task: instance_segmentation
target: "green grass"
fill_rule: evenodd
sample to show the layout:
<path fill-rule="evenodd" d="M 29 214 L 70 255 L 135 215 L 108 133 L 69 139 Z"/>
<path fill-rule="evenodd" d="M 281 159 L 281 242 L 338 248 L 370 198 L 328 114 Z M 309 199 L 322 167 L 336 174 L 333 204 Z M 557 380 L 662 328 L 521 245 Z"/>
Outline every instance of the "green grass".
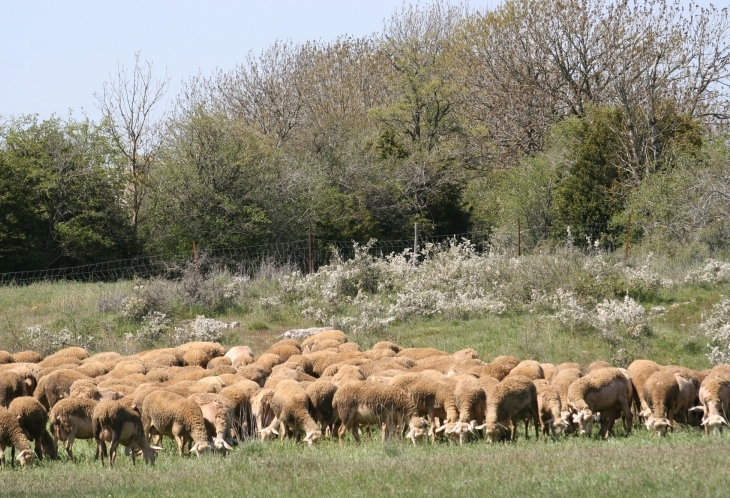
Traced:
<path fill-rule="evenodd" d="M 461 446 L 444 444 L 414 446 L 398 442 L 383 444 L 367 439 L 361 446 L 349 440 L 342 447 L 334 441 L 322 441 L 312 448 L 288 441 L 244 444 L 227 457 L 207 455 L 201 458 L 179 458 L 168 441 L 154 468 L 139 463 L 133 467 L 129 458 L 119 456 L 115 469 L 104 468 L 93 460 L 91 445 L 83 441 L 76 442 L 77 462 L 42 462 L 28 469 L 3 470 L 0 496 L 228 496 L 547 496 L 727 496 L 727 462 L 730 457 L 730 435 L 713 438 L 702 437 L 697 429 L 686 429 L 662 439 L 652 437 L 642 430 L 631 436 L 618 436 L 607 441 L 572 437 L 554 443 L 521 438 L 513 445 L 489 445 L 480 440 Z"/>

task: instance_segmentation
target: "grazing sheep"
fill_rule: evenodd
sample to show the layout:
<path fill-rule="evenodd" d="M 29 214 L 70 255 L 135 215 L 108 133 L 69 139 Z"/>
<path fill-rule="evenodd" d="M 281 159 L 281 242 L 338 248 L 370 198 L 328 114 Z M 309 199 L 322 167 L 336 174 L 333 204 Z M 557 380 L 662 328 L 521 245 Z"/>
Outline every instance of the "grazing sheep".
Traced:
<path fill-rule="evenodd" d="M 303 354 L 309 354 L 317 352 L 325 351 L 329 351 L 338 352 L 338 349 L 343 343 L 337 340 L 330 339 L 326 339 L 306 347 L 303 351 Z"/>
<path fill-rule="evenodd" d="M 633 417 L 630 407 L 633 397 L 633 389 L 630 378 L 621 369 L 613 368 L 603 368 L 592 372 L 573 382 L 568 388 L 568 405 L 574 413 L 573 423 L 581 423 L 581 435 L 590 435 L 595 417 L 594 413 L 601 412 L 601 434 L 602 438 L 608 438 L 617 412 L 623 413 L 624 419 L 624 424 L 627 434 L 631 432 Z"/>
<path fill-rule="evenodd" d="M 254 363 L 260 365 L 267 370 L 271 372 L 274 367 L 284 362 L 284 361 L 279 355 L 271 353 L 264 353 L 264 354 L 257 356 Z"/>
<path fill-rule="evenodd" d="M 83 379 L 89 379 L 89 377 L 75 371 L 66 369 L 61 369 L 53 372 L 45 376 L 40 379 L 33 395 L 48 411 L 61 399 L 69 396 L 71 386 L 76 380 Z"/>
<path fill-rule="evenodd" d="M 549 430 L 554 440 L 558 438 L 565 432 L 567 424 L 562 417 L 562 407 L 559 393 L 555 387 L 548 381 L 544 379 L 533 380 L 536 389 L 539 419 L 543 435 L 547 436 Z"/>
<path fill-rule="evenodd" d="M 580 372 L 582 377 L 583 373 L 582 368 L 580 364 L 573 362 L 565 362 L 567 363 L 562 363 L 556 366 L 554 372 L 553 371 L 553 376 L 555 376 L 563 370 L 570 369 L 576 369 Z"/>
<path fill-rule="evenodd" d="M 337 371 L 337 373 L 332 376 L 331 381 L 338 387 L 346 383 L 351 382 L 357 382 L 364 381 L 366 377 L 358 367 L 353 365 L 345 365 Z"/>
<path fill-rule="evenodd" d="M 169 348 L 165 349 L 159 349 L 148 351 L 143 354 L 140 354 L 142 361 L 145 366 L 153 365 L 164 366 L 182 366 L 185 364 L 184 355 L 180 350 L 173 348 Z"/>
<path fill-rule="evenodd" d="M 681 366 L 669 365 L 662 367 L 662 370 L 673 374 L 679 385 L 679 397 L 676 408 L 675 413 L 679 414 L 679 420 L 685 424 L 689 422 L 689 409 L 693 407 L 699 401 L 698 396 L 700 381 L 697 373 L 692 370 Z M 670 418 L 674 415 L 670 413 Z"/>
<path fill-rule="evenodd" d="M 359 345 L 353 342 L 348 342 L 341 344 L 337 347 L 337 352 L 339 353 L 352 352 L 362 352 L 362 350 Z"/>
<path fill-rule="evenodd" d="M 346 367 L 357 367 L 365 364 L 371 361 L 364 358 L 358 357 L 331 364 L 321 373 L 320 377 L 333 377 L 339 372 L 341 368 Z"/>
<path fill-rule="evenodd" d="M 226 387 L 221 390 L 220 395 L 228 399 L 232 404 L 234 408 L 233 419 L 233 426 L 239 440 L 243 437 L 255 437 L 255 418 L 252 411 L 252 397 L 261 389 L 259 385 L 252 381 L 245 380 Z"/>
<path fill-rule="evenodd" d="M 529 378 L 532 380 L 544 379 L 544 373 L 539 363 L 535 361 L 531 360 L 526 360 L 521 362 L 511 370 L 507 377 L 515 375 L 521 375 Z"/>
<path fill-rule="evenodd" d="M 382 442 L 396 434 L 402 435 L 401 429 L 407 422 L 410 429 L 407 438 L 411 439 L 414 445 L 425 437 L 426 433 L 424 420 L 418 416 L 415 405 L 406 392 L 398 387 L 374 383 L 349 383 L 338 389 L 333 398 L 333 407 L 337 412 L 342 423 L 338 431 L 338 437 L 341 445 L 346 431 L 350 430 L 356 441 L 360 443 L 359 426 L 368 426 L 374 423 L 382 427 Z"/>
<path fill-rule="evenodd" d="M 13 364 L 8 364 L 13 367 L 10 370 L 20 375 L 23 380 L 25 388 L 25 396 L 33 396 L 38 383 L 38 379 L 40 378 L 40 368 L 37 364 L 31 363 L 17 363 Z"/>
<path fill-rule="evenodd" d="M 514 357 L 508 356 L 499 356 L 483 368 L 480 376 L 487 375 L 495 378 L 501 381 L 510 373 L 512 369 L 519 365 L 520 360 Z"/>
<path fill-rule="evenodd" d="M 278 356 L 280 360 L 280 364 L 286 361 L 292 356 L 301 355 L 301 349 L 297 344 L 296 346 L 289 343 L 277 343 L 267 350 L 264 354 L 272 354 Z"/>
<path fill-rule="evenodd" d="M 654 433 L 662 436 L 666 435 L 667 430 L 673 430 L 673 424 L 672 422 L 673 414 L 677 409 L 680 394 L 678 381 L 670 371 L 660 370 L 653 373 L 645 382 L 643 386 L 643 397 L 648 407 L 647 411 L 641 414 L 644 418 L 646 427 Z"/>
<path fill-rule="evenodd" d="M 26 438 L 30 441 L 35 441 L 35 453 L 41 461 L 44 455 L 53 460 L 57 459 L 57 450 L 52 437 L 47 429 L 48 419 L 48 414 L 44 407 L 35 399 L 29 396 L 25 396 L 14 399 L 10 404 L 8 411 L 17 418 L 19 424 Z"/>
<path fill-rule="evenodd" d="M 224 357 L 220 357 L 214 358 L 208 362 L 206 368 L 210 370 L 217 370 L 215 369 L 223 366 L 230 367 L 232 366 L 232 361 L 228 357 L 222 356 Z"/>
<path fill-rule="evenodd" d="M 92 414 L 92 427 L 94 438 L 97 443 L 97 455 L 101 456 L 102 467 L 104 463 L 104 457 L 107 453 L 106 442 L 110 442 L 109 454 L 110 468 L 113 467 L 116 455 L 117 444 L 121 444 L 129 449 L 134 465 L 137 451 L 142 452 L 145 463 L 154 465 L 157 454 L 163 448 L 156 446 L 151 446 L 145 436 L 142 421 L 139 414 L 118 401 L 105 401 L 97 404 Z"/>
<path fill-rule="evenodd" d="M 386 349 L 375 349 L 367 350 L 363 352 L 368 359 L 373 360 L 377 360 L 385 358 L 390 358 L 398 356 L 393 350 L 385 348 Z"/>
<path fill-rule="evenodd" d="M 419 415 L 428 417 L 428 421 L 431 426 L 430 434 L 432 443 L 435 441 L 436 429 L 444 422 L 456 422 L 459 416 L 454 397 L 454 386 L 446 381 L 446 377 L 439 378 L 428 372 L 441 373 L 432 371 L 413 373 L 406 373 L 396 376 L 390 381 L 390 385 L 403 389 L 411 398 Z"/>
<path fill-rule="evenodd" d="M 26 395 L 25 384 L 21 375 L 11 370 L 0 372 L 0 406 L 7 408 L 13 399 Z"/>
<path fill-rule="evenodd" d="M 265 432 L 265 428 L 269 427 L 272 423 L 275 417 L 275 416 L 271 408 L 271 400 L 274 394 L 274 389 L 263 388 L 256 393 L 251 400 L 251 410 L 256 422 L 257 433 L 264 439 L 268 436 L 268 432 Z"/>
<path fill-rule="evenodd" d="M 230 358 L 233 363 L 236 359 L 241 356 L 246 356 L 250 357 L 252 361 L 254 356 L 253 352 L 249 346 L 234 346 L 227 351 L 224 356 Z"/>
<path fill-rule="evenodd" d="M 572 433 L 574 429 L 572 422 L 572 415 L 569 409 L 568 400 L 568 389 L 571 384 L 582 376 L 580 369 L 570 368 L 565 368 L 554 374 L 551 383 L 558 393 L 561 405 L 561 417 L 565 425 L 565 430 L 566 434 Z"/>
<path fill-rule="evenodd" d="M 10 353 L 6 351 L 2 350 L 0 350 L 0 365 L 3 364 L 15 363 L 15 361 Z"/>
<path fill-rule="evenodd" d="M 372 346 L 371 350 L 375 350 L 386 349 L 390 350 L 397 354 L 404 348 L 392 342 L 388 341 L 381 341 L 376 343 Z"/>
<path fill-rule="evenodd" d="M 63 357 L 69 357 L 74 358 L 79 360 L 83 360 L 89 357 L 88 353 L 84 348 L 78 347 L 73 346 L 62 349 L 51 355 L 45 359 Z"/>
<path fill-rule="evenodd" d="M 548 381 L 551 381 L 553 377 L 555 369 L 555 365 L 551 363 L 541 363 L 540 365 L 543 371 L 544 375 L 544 379 Z"/>
<path fill-rule="evenodd" d="M 202 411 L 196 403 L 174 393 L 163 391 L 158 391 L 149 394 L 144 400 L 141 411 L 144 428 L 144 434 L 149 435 L 169 436 L 174 437 L 177 443 L 179 455 L 183 456 L 184 444 L 188 442 L 195 443 L 190 450 L 200 457 L 200 452 L 211 449 L 211 445 L 207 442 L 207 432 Z"/>
<path fill-rule="evenodd" d="M 330 381 L 320 379 L 306 386 L 305 391 L 310 401 L 311 415 L 316 422 L 320 423 L 323 432 L 328 433 L 332 433 L 337 419 L 337 413 L 332 404 L 333 398 L 339 387 Z"/>
<path fill-rule="evenodd" d="M 94 355 L 90 356 L 82 361 L 82 364 L 93 362 L 105 362 L 111 360 L 119 360 L 123 357 L 120 353 L 114 352 L 102 352 Z"/>
<path fill-rule="evenodd" d="M 293 437 L 298 439 L 304 434 L 304 441 L 311 446 L 323 435 L 309 412 L 310 406 L 310 401 L 303 387 L 297 381 L 286 380 L 279 383 L 275 390 L 270 402 L 271 409 L 281 426 L 281 437 L 284 437 L 285 431 L 289 431 Z"/>
<path fill-rule="evenodd" d="M 69 398 L 61 400 L 53 406 L 49 413 L 49 422 L 54 438 L 54 445 L 57 445 L 57 440 L 66 441 L 65 449 L 69 458 L 73 460 L 73 455 L 72 446 L 75 439 L 89 439 L 93 438 L 93 430 L 92 421 L 93 411 L 97 404 L 96 401 L 83 398 Z"/>
<path fill-rule="evenodd" d="M 39 363 L 44 359 L 40 354 L 32 350 L 28 350 L 14 353 L 10 355 L 12 360 L 16 363 Z"/>
<path fill-rule="evenodd" d="M 85 363 L 79 366 L 76 371 L 91 378 L 98 377 L 109 373 L 113 367 L 107 363 L 99 362 L 92 362 L 88 363 Z"/>
<path fill-rule="evenodd" d="M 342 331 L 336 330 L 326 330 L 305 338 L 301 345 L 302 352 L 305 353 L 311 352 L 311 348 L 318 343 L 327 340 L 337 341 L 340 344 L 347 342 L 347 337 Z"/>
<path fill-rule="evenodd" d="M 464 360 L 469 359 L 478 360 L 479 358 L 478 353 L 473 349 L 469 348 L 465 348 L 456 352 L 451 355 L 454 358 L 458 360 Z"/>
<path fill-rule="evenodd" d="M 270 374 L 272 370 L 268 370 L 261 365 L 256 363 L 252 363 L 254 364 L 247 365 L 239 369 L 237 373 L 241 376 L 252 381 L 256 382 L 261 387 L 263 387 L 265 383 L 267 378 Z"/>
<path fill-rule="evenodd" d="M 709 435 L 719 435 L 722 431 L 723 425 L 730 425 L 727 420 L 726 415 L 730 410 L 730 376 L 719 372 L 709 374 L 703 381 L 700 387 L 699 394 L 699 399 L 702 406 L 698 408 L 705 414 L 701 424 L 705 429 L 705 433 Z"/>
<path fill-rule="evenodd" d="M 661 369 L 660 365 L 650 360 L 636 360 L 631 363 L 627 369 L 632 382 L 635 389 L 638 394 L 639 406 L 635 406 L 635 411 L 640 414 L 645 412 L 648 408 L 648 406 L 643 396 L 643 386 L 647 379 L 655 372 Z"/>
<path fill-rule="evenodd" d="M 454 424 L 452 428 L 444 429 L 447 433 L 454 435 L 458 435 L 460 444 L 464 443 L 469 434 L 474 434 L 474 427 L 484 422 L 486 410 L 486 393 L 476 378 L 472 376 L 467 375 L 458 380 L 454 392 L 454 401 L 459 414 L 458 422 Z"/>
<path fill-rule="evenodd" d="M 486 419 L 484 424 L 478 428 L 486 428 L 486 435 L 490 443 L 495 443 L 503 436 L 505 432 L 509 432 L 509 441 L 513 442 L 516 437 L 516 425 L 519 420 L 533 421 L 536 432 L 536 438 L 539 438 L 540 427 L 536 388 L 532 381 L 527 377 L 515 375 L 507 378 L 491 387 L 486 393 L 487 399 Z M 527 436 L 527 423 L 526 425 L 526 438 Z"/>
<path fill-rule="evenodd" d="M 232 402 L 222 395 L 209 393 L 196 393 L 187 398 L 200 406 L 205 422 L 208 438 L 213 440 L 213 446 L 219 450 L 232 450 L 231 432 L 233 427 L 234 406 Z"/>
<path fill-rule="evenodd" d="M 0 407 L 0 464 L 5 468 L 5 448 L 10 445 L 13 449 L 13 457 L 15 449 L 19 452 L 16 458 L 20 461 L 21 467 L 25 467 L 31 464 L 33 459 L 33 452 L 16 416 L 11 413 L 4 407 Z M 11 465 L 14 466 L 14 457 L 11 461 Z"/>
<path fill-rule="evenodd" d="M 66 367 L 67 365 L 80 366 L 82 361 L 73 357 L 63 356 L 57 357 L 53 357 L 49 356 L 42 361 L 37 364 L 41 369 Z"/>

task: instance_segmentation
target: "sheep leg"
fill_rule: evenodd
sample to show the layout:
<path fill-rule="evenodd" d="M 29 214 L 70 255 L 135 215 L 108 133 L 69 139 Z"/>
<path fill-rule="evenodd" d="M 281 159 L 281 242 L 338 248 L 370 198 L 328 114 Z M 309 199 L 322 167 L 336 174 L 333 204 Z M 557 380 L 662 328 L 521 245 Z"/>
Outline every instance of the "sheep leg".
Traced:
<path fill-rule="evenodd" d="M 112 439 L 109 450 L 109 454 L 110 468 L 113 467 L 117 452 L 117 448 L 119 443 L 119 435 L 113 432 L 112 435 Z M 135 452 L 133 449 L 132 455 L 133 460 Z"/>
<path fill-rule="evenodd" d="M 5 459 L 5 445 L 0 444 L 0 466 L 2 466 L 4 468 L 6 464 Z"/>
<path fill-rule="evenodd" d="M 185 442 L 185 438 L 179 435 L 175 435 L 174 437 L 176 441 L 178 448 L 179 456 L 182 457 L 184 453 L 183 454 Z"/>
<path fill-rule="evenodd" d="M 103 467 L 104 465 L 104 457 L 106 454 L 106 444 L 101 438 L 97 440 L 97 446 L 96 457 L 98 458 L 100 454 L 101 456 L 101 463 Z"/>
<path fill-rule="evenodd" d="M 15 456 L 15 447 L 13 444 L 11 447 L 11 468 L 14 468 Z M 3 452 L 4 454 L 4 451 Z"/>
<path fill-rule="evenodd" d="M 342 423 L 339 428 L 337 432 L 338 432 L 338 439 L 341 446 L 344 443 L 343 440 L 344 435 L 348 428 L 346 424 L 347 423 Z"/>
<path fill-rule="evenodd" d="M 72 450 L 73 444 L 75 437 L 76 432 L 77 431 L 73 430 L 68 433 L 68 438 L 66 442 L 66 449 L 68 457 L 73 460 L 74 459 Z M 98 458 L 98 455 L 95 457 Z"/>

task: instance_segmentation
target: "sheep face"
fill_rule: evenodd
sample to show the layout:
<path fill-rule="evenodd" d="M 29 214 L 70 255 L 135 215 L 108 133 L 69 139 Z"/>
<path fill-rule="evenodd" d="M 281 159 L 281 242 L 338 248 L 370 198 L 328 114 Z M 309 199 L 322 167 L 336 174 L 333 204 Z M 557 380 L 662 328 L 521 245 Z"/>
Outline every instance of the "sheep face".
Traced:
<path fill-rule="evenodd" d="M 33 458 L 33 452 L 30 450 L 23 450 L 23 451 L 19 453 L 16 457 L 16 459 L 20 462 L 21 466 L 21 467 L 25 467 L 29 466 L 32 462 Z"/>
<path fill-rule="evenodd" d="M 566 431 L 566 427 L 569 425 L 562 419 L 550 419 L 546 421 L 545 420 L 545 424 L 549 426 L 551 430 L 553 439 L 557 439 L 561 437 Z"/>
<path fill-rule="evenodd" d="M 504 437 L 505 433 L 510 432 L 510 429 L 502 423 L 496 423 L 492 424 L 488 424 L 486 427 L 486 432 L 487 438 L 489 443 L 495 443 Z"/>
<path fill-rule="evenodd" d="M 718 436 L 722 433 L 722 429 L 723 425 L 730 425 L 726 419 L 720 415 L 709 415 L 702 423 L 706 430 L 708 434 Z"/>
<path fill-rule="evenodd" d="M 150 446 L 149 449 L 142 450 L 143 458 L 146 464 L 154 465 L 155 463 L 158 452 L 164 448 L 157 446 Z"/>
<path fill-rule="evenodd" d="M 322 435 L 321 431 L 317 429 L 318 430 L 313 430 L 307 433 L 304 439 L 305 443 L 306 442 L 311 446 L 318 440 L 320 439 Z"/>
<path fill-rule="evenodd" d="M 595 417 L 590 409 L 585 409 L 576 414 L 573 418 L 573 422 L 580 425 L 580 436 L 588 436 L 591 434 L 593 425 L 596 421 L 596 417 Z"/>
<path fill-rule="evenodd" d="M 651 416 L 646 419 L 646 426 L 648 430 L 652 431 L 653 434 L 656 434 L 661 437 L 666 436 L 668 430 L 672 430 L 672 425 L 671 421 L 665 418 L 656 418 Z"/>
<path fill-rule="evenodd" d="M 409 423 L 409 427 L 410 431 L 407 435 L 408 440 L 410 438 L 414 445 L 424 440 L 427 434 L 426 428 L 427 424 L 423 418 L 415 416 L 417 417 L 412 417 Z"/>

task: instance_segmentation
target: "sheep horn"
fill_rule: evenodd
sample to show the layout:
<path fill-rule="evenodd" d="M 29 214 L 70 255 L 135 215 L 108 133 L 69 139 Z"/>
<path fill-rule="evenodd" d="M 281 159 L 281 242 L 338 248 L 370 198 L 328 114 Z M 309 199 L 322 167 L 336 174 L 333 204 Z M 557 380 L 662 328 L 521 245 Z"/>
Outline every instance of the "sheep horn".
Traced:
<path fill-rule="evenodd" d="M 150 448 L 156 451 L 162 451 L 163 449 L 162 447 L 158 446 L 152 446 L 151 444 Z"/>
<path fill-rule="evenodd" d="M 199 448 L 199 443 L 195 443 L 195 445 L 188 451 L 192 452 L 196 452 Z"/>
<path fill-rule="evenodd" d="M 436 431 L 434 432 L 442 432 L 446 429 L 446 425 L 443 425 L 434 430 Z M 451 430 L 450 432 L 452 432 Z"/>
<path fill-rule="evenodd" d="M 409 433 L 408 433 L 406 437 L 410 439 L 410 438 L 414 437 L 415 433 L 415 430 L 413 429 L 411 429 Z"/>

